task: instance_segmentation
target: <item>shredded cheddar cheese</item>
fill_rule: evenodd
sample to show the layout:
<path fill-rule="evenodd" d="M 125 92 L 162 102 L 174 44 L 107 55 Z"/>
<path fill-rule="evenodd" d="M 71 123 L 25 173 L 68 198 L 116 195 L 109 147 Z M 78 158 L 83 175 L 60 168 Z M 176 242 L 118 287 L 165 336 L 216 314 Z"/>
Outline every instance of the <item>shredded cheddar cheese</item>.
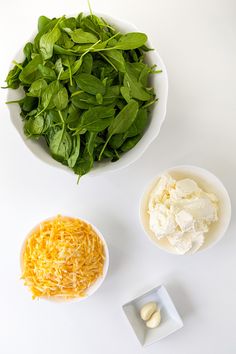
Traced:
<path fill-rule="evenodd" d="M 63 297 L 67 299 L 86 296 L 86 292 L 91 285 L 103 274 L 103 270 L 105 258 L 104 247 L 103 243 L 92 227 L 92 226 L 79 219 L 61 216 L 56 217 L 41 223 L 32 233 L 26 241 L 25 247 L 23 251 L 22 264 L 23 273 L 22 277 L 25 281 L 25 285 L 29 287 L 33 295 L 33 298 L 42 297 Z"/>

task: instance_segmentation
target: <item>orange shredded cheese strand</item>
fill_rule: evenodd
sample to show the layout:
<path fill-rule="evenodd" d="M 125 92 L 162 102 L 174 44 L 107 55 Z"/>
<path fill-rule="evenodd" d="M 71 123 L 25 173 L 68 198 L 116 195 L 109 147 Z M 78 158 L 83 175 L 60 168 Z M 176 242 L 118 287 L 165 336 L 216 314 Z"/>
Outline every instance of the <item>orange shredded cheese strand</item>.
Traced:
<path fill-rule="evenodd" d="M 73 298 L 86 296 L 86 292 L 91 285 L 103 274 L 103 270 L 105 258 L 104 247 L 103 242 L 90 225 L 81 220 L 68 217 L 58 216 L 55 218 L 41 223 L 32 233 L 27 240 L 23 253 L 23 273 L 22 277 L 25 281 L 25 285 L 29 287 L 33 295 L 33 298 L 42 297 L 56 297 Z"/>

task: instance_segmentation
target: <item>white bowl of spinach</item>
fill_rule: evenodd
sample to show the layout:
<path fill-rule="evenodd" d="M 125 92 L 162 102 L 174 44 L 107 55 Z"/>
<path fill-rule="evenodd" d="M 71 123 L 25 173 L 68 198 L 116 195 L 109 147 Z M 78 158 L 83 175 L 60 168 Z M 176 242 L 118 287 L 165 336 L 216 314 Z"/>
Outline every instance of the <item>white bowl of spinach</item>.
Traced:
<path fill-rule="evenodd" d="M 145 150 L 158 134 L 165 117 L 168 88 L 167 74 L 164 64 L 156 51 L 148 49 L 152 46 L 144 33 L 138 33 L 136 27 L 126 22 L 106 16 L 85 15 L 80 14 L 76 17 L 63 17 L 50 19 L 44 16 L 39 17 L 37 34 L 24 47 L 23 53 L 19 53 L 6 79 L 9 90 L 8 97 L 8 105 L 12 122 L 27 146 L 39 159 L 53 166 L 74 172 L 79 176 L 102 173 L 119 169 L 129 165 L 142 155 Z"/>

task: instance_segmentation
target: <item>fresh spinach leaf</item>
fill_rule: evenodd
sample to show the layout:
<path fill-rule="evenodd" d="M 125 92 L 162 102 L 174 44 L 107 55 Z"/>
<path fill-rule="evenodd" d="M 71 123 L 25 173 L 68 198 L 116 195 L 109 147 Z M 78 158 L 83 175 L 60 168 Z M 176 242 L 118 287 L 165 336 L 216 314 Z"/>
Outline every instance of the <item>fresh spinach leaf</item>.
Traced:
<path fill-rule="evenodd" d="M 25 56 L 28 61 L 28 63 L 31 59 L 31 58 L 33 51 L 33 44 L 30 42 L 28 42 L 24 47 L 23 51 Z"/>
<path fill-rule="evenodd" d="M 109 86 L 106 90 L 106 92 L 104 96 L 103 97 L 103 105 L 109 105 L 115 103 L 118 98 L 119 98 L 120 94 L 120 87 L 119 85 L 115 85 L 113 86 Z"/>
<path fill-rule="evenodd" d="M 44 24 L 43 21 L 39 21 L 41 22 L 40 24 L 41 28 L 39 32 L 37 34 L 33 42 L 34 47 L 36 52 L 39 53 L 40 51 L 40 40 L 43 35 L 48 32 L 51 31 L 58 21 L 59 20 L 55 18 L 53 19 L 49 19 L 44 21 Z"/>
<path fill-rule="evenodd" d="M 55 106 L 58 111 L 61 111 L 67 107 L 68 103 L 68 96 L 67 89 L 64 87 L 62 87 L 56 92 L 53 98 L 53 102 Z"/>
<path fill-rule="evenodd" d="M 93 65 L 93 57 L 91 53 L 88 53 L 84 55 L 82 64 L 80 68 L 81 73 L 85 73 L 90 74 L 92 73 Z"/>
<path fill-rule="evenodd" d="M 34 97 L 26 96 L 25 96 L 23 100 L 22 99 L 20 103 L 19 103 L 21 108 L 23 112 L 27 112 L 27 113 L 32 111 L 33 110 L 37 108 L 38 103 L 38 99 Z"/>
<path fill-rule="evenodd" d="M 76 129 L 77 131 L 81 131 L 85 129 L 89 131 L 95 132 L 99 132 L 102 131 L 108 127 L 111 123 L 115 112 L 114 108 L 110 107 L 95 107 L 93 108 L 89 108 L 82 116 L 79 124 Z"/>
<path fill-rule="evenodd" d="M 39 137 L 42 133 L 44 129 L 44 120 L 43 116 L 40 116 L 36 117 L 30 117 L 30 119 L 25 121 L 24 127 L 24 131 L 27 137 Z"/>
<path fill-rule="evenodd" d="M 72 144 L 71 137 L 68 132 L 66 132 L 64 128 L 55 133 L 52 138 L 50 142 L 50 150 L 52 155 L 55 159 L 59 161 L 64 162 L 68 160 L 70 156 L 72 148 Z"/>
<path fill-rule="evenodd" d="M 19 76 L 21 72 L 21 68 L 15 65 L 9 72 L 5 81 L 7 82 L 7 88 L 17 89 L 20 85 L 21 81 L 19 78 Z"/>
<path fill-rule="evenodd" d="M 54 67 L 55 67 L 55 72 L 56 70 L 57 75 L 61 75 L 61 74 L 64 70 L 62 62 L 62 58 L 60 56 L 60 58 L 56 60 Z"/>
<path fill-rule="evenodd" d="M 73 31 L 75 30 L 77 26 L 77 22 L 75 17 L 70 17 L 68 18 L 64 18 L 60 23 L 60 28 L 65 30 L 69 29 Z"/>
<path fill-rule="evenodd" d="M 57 42 L 57 46 L 58 45 L 66 49 L 71 49 L 74 45 L 75 44 L 72 39 L 71 39 L 67 33 L 63 32 L 62 32 L 60 37 Z M 69 28 L 65 28 L 64 31 L 67 30 L 70 32 L 71 30 Z"/>
<path fill-rule="evenodd" d="M 115 134 L 125 133 L 129 128 L 131 126 L 135 119 L 138 111 L 138 104 L 135 100 L 131 100 L 120 112 L 115 118 L 112 122 L 108 129 L 108 137 L 100 154 L 99 159 L 100 160 L 101 160 L 103 152 L 105 149 L 112 136 Z"/>
<path fill-rule="evenodd" d="M 112 136 L 109 142 L 109 146 L 113 148 L 113 149 L 117 149 L 121 147 L 121 146 L 124 142 L 126 138 L 125 139 L 125 134 L 121 133 L 120 134 L 116 134 Z"/>
<path fill-rule="evenodd" d="M 126 72 L 124 76 L 124 86 L 128 87 L 130 89 L 130 93 L 132 97 L 141 101 L 145 101 L 149 100 L 151 96 L 144 88 L 140 82 L 136 78 L 132 69 L 132 64 L 126 63 Z"/>
<path fill-rule="evenodd" d="M 42 64 L 39 64 L 38 66 L 38 70 L 40 74 L 40 76 L 46 80 L 46 81 L 50 82 L 56 80 L 56 74 L 54 70 L 53 69 Z"/>
<path fill-rule="evenodd" d="M 51 109 L 55 107 L 55 103 L 53 101 L 53 97 L 57 94 L 61 87 L 60 83 L 57 80 L 52 82 L 47 86 L 42 95 L 42 109 L 38 115 L 40 114 L 47 109 Z"/>
<path fill-rule="evenodd" d="M 88 109 L 92 106 L 97 104 L 97 102 L 96 97 L 80 90 L 81 91 L 78 91 L 73 94 L 72 93 L 71 99 L 72 103 L 77 107 L 81 109 Z"/>
<path fill-rule="evenodd" d="M 31 85 L 27 94 L 28 96 L 39 97 L 41 96 L 43 91 L 45 90 L 47 86 L 47 82 L 43 79 L 39 79 L 35 81 L 31 84 Z"/>
<path fill-rule="evenodd" d="M 101 105 L 103 102 L 103 95 L 102 97 L 101 93 L 97 93 L 96 96 L 96 100 L 99 105 Z"/>
<path fill-rule="evenodd" d="M 130 89 L 130 88 L 126 86 L 122 86 L 120 89 L 120 91 L 123 97 L 128 104 L 130 100 L 131 100 Z"/>
<path fill-rule="evenodd" d="M 38 69 L 38 65 L 43 63 L 43 60 L 41 55 L 38 54 L 34 56 L 34 57 L 23 69 L 20 73 L 19 77 L 20 81 L 24 84 L 31 84 L 36 80 L 38 79 L 39 75 Z"/>
<path fill-rule="evenodd" d="M 86 32 L 80 28 L 75 30 L 70 34 L 73 41 L 76 43 L 82 44 L 87 43 L 96 43 L 98 40 L 97 36 L 92 33 L 88 32 Z"/>
<path fill-rule="evenodd" d="M 143 45 L 147 42 L 147 37 L 144 33 L 132 32 L 121 36 L 117 43 L 114 47 L 115 49 L 128 50 L 135 49 L 142 46 Z"/>
<path fill-rule="evenodd" d="M 78 71 L 82 64 L 83 58 L 82 56 L 81 58 L 74 62 L 72 67 L 71 68 L 69 64 L 69 68 L 63 72 L 62 73 L 59 78 L 61 80 L 66 80 L 70 78 L 71 78 L 70 83 L 71 81 L 71 86 L 72 84 L 72 75 L 76 74 L 77 70 Z"/>
<path fill-rule="evenodd" d="M 84 151 L 82 157 L 80 157 L 77 161 L 76 165 L 74 167 L 74 172 L 80 176 L 78 177 L 80 177 L 86 174 L 90 171 L 92 167 L 94 162 L 94 158 L 93 155 L 96 139 L 97 133 L 93 132 L 88 132 L 86 135 L 86 143 Z"/>
<path fill-rule="evenodd" d="M 127 139 L 121 147 L 122 148 L 120 148 L 122 152 L 126 152 L 130 150 L 138 143 L 142 136 L 143 135 L 137 135 L 137 136 Z"/>
<path fill-rule="evenodd" d="M 148 65 L 144 65 L 144 66 L 140 73 L 139 77 L 139 81 L 143 87 L 147 87 L 149 74 L 150 74 L 150 67 L 149 69 Z"/>
<path fill-rule="evenodd" d="M 126 134 L 126 137 L 132 137 L 137 135 L 143 133 L 148 124 L 149 120 L 147 109 L 143 108 L 140 108 L 137 114 L 136 118 L 133 123 L 130 127 L 125 134 Z"/>
<path fill-rule="evenodd" d="M 98 93 L 102 94 L 103 96 L 105 93 L 105 87 L 101 81 L 95 76 L 90 74 L 82 73 L 77 77 L 77 78 L 76 82 L 80 89 L 84 90 L 83 91 L 93 95 L 95 95 Z"/>
<path fill-rule="evenodd" d="M 58 26 L 58 25 L 61 21 L 61 19 L 59 19 L 55 25 L 52 30 L 42 35 L 39 42 L 40 49 L 40 53 L 41 53 L 44 60 L 46 60 L 52 57 L 53 53 L 53 47 L 56 42 L 57 42 L 61 35 L 61 32 Z"/>
<path fill-rule="evenodd" d="M 110 137 L 115 134 L 124 133 L 127 131 L 132 124 L 136 117 L 138 110 L 138 104 L 135 100 L 131 100 L 119 113 L 115 118 L 108 130 L 109 137 Z"/>
<path fill-rule="evenodd" d="M 38 31 L 40 32 L 46 28 L 47 28 L 47 27 L 51 20 L 48 17 L 44 16 L 40 16 L 38 20 Z"/>
<path fill-rule="evenodd" d="M 71 169 L 72 168 L 76 165 L 76 163 L 79 157 L 80 151 L 80 136 L 81 135 L 77 134 L 76 135 L 72 137 L 72 151 L 70 156 L 68 160 L 68 165 Z"/>
<path fill-rule="evenodd" d="M 120 50 L 110 49 L 112 50 L 108 50 L 102 55 L 109 60 L 107 61 L 112 63 L 112 64 L 116 69 L 118 71 L 125 73 L 126 70 L 125 65 L 125 61 L 121 51 Z"/>

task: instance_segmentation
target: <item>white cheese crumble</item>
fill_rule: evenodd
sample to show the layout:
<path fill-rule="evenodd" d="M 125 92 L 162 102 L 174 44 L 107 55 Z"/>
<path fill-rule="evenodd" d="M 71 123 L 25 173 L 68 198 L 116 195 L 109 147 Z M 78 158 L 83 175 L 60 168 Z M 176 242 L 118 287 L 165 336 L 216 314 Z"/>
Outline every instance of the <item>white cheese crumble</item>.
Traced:
<path fill-rule="evenodd" d="M 218 202 L 217 198 L 214 194 L 203 191 L 194 180 L 187 178 L 176 181 L 168 174 L 162 175 L 150 195 L 148 207 L 149 219 L 149 227 L 154 233 L 157 239 L 166 238 L 173 247 L 177 253 L 182 254 L 189 252 L 187 251 L 196 252 L 203 244 L 205 239 L 205 235 L 209 230 L 209 226 L 218 220 Z"/>

